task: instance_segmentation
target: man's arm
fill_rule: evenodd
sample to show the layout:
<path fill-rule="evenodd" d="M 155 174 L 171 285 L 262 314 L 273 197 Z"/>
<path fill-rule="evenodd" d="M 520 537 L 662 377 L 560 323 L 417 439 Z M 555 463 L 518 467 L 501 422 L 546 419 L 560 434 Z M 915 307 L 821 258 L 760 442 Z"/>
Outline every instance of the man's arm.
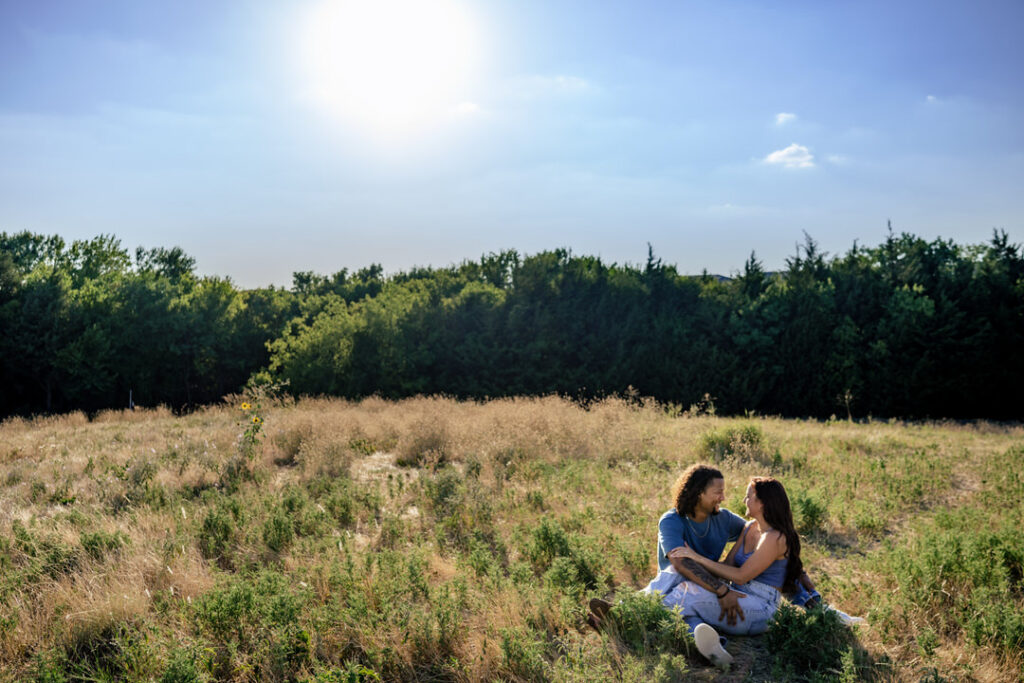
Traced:
<path fill-rule="evenodd" d="M 708 590 L 717 594 L 720 592 L 720 587 L 728 584 L 722 579 L 714 575 L 695 561 L 689 558 L 676 558 L 669 556 L 669 561 L 678 573 Z"/>
<path fill-rule="evenodd" d="M 731 591 L 723 591 L 721 586 L 727 586 L 726 582 L 712 574 L 694 561 L 686 559 L 676 559 L 668 556 L 670 551 L 685 544 L 684 527 L 683 518 L 671 510 L 659 520 L 658 550 L 671 564 L 681 576 L 717 594 L 722 593 L 719 602 L 722 608 L 720 618 L 725 617 L 730 625 L 735 625 L 737 614 L 742 621 L 745 617 L 738 602 L 739 594 Z"/>
<path fill-rule="evenodd" d="M 728 588 L 728 583 L 711 573 L 695 561 L 689 558 L 682 559 L 669 556 L 669 561 L 679 574 L 716 594 L 722 611 L 719 618 L 725 617 L 729 625 L 735 625 L 738 615 L 740 622 L 744 620 L 745 616 L 739 602 L 739 594 Z M 726 590 L 721 590 L 724 585 Z"/>

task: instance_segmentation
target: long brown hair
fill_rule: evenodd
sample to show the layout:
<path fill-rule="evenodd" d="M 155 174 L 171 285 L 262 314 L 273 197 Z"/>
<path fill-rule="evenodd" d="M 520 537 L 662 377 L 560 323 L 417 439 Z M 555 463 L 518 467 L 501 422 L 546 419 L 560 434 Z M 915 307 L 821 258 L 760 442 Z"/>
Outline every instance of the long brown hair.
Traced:
<path fill-rule="evenodd" d="M 770 477 L 753 477 L 751 481 L 757 498 L 763 505 L 763 516 L 766 523 L 785 537 L 787 545 L 786 556 L 788 560 L 783 586 L 786 591 L 793 590 L 803 570 L 802 562 L 800 558 L 801 544 L 793 520 L 790 502 L 783 486 L 777 479 Z"/>
<path fill-rule="evenodd" d="M 696 464 L 688 467 L 674 484 L 672 493 L 675 503 L 675 508 L 678 514 L 692 516 L 700 496 L 714 479 L 724 479 L 723 475 L 719 470 L 704 464 Z"/>

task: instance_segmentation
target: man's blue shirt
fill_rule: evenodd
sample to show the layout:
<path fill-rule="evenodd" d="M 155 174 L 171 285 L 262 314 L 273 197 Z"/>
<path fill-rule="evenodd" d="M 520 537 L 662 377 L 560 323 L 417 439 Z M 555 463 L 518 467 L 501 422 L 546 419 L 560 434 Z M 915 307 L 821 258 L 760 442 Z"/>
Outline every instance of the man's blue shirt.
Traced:
<path fill-rule="evenodd" d="M 717 515 L 710 515 L 703 523 L 696 523 L 682 516 L 674 509 L 668 511 L 659 519 L 658 550 L 659 570 L 667 569 L 670 564 L 667 556 L 667 552 L 685 543 L 701 555 L 718 561 L 727 543 L 736 541 L 746 523 L 742 518 L 723 507 Z"/>

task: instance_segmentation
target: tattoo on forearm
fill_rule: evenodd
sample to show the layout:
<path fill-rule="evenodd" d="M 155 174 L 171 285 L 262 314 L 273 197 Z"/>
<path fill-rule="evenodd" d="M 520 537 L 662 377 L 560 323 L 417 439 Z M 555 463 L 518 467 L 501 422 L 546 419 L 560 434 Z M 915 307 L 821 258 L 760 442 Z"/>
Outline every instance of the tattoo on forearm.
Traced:
<path fill-rule="evenodd" d="M 713 592 L 717 592 L 718 588 L 726 583 L 723 579 L 712 574 L 701 565 L 691 558 L 682 559 L 683 566 L 700 580 L 709 586 Z"/>

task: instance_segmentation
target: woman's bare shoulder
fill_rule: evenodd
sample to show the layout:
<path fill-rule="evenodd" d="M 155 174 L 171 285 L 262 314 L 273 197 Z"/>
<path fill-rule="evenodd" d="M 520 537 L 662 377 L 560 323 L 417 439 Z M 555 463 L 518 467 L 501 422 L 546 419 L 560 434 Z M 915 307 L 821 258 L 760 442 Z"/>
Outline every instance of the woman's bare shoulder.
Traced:
<path fill-rule="evenodd" d="M 759 544 L 773 544 L 778 548 L 780 552 L 785 552 L 787 544 L 785 535 L 775 529 L 770 529 L 762 533 Z"/>

